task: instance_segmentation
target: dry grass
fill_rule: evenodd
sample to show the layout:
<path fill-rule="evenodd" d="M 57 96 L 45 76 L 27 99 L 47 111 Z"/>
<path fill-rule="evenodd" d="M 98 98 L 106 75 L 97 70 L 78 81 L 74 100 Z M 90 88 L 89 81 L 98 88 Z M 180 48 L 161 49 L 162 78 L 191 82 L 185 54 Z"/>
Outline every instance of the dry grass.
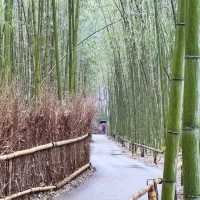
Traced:
<path fill-rule="evenodd" d="M 10 94 L 3 95 L 0 99 L 0 155 L 2 155 L 21 150 L 27 149 L 55 141 L 64 140 L 81 136 L 89 132 L 90 130 L 91 123 L 95 113 L 95 109 L 93 100 L 89 98 L 83 98 L 79 97 L 69 98 L 66 102 L 61 104 L 50 94 L 46 93 L 36 104 L 26 105 L 20 98 Z M 43 186 L 57 183 L 72 173 L 77 169 L 89 162 L 89 139 L 77 143 L 36 153 L 8 161 L 0 161 L 0 197 L 8 196 L 8 195 L 34 187 Z"/>

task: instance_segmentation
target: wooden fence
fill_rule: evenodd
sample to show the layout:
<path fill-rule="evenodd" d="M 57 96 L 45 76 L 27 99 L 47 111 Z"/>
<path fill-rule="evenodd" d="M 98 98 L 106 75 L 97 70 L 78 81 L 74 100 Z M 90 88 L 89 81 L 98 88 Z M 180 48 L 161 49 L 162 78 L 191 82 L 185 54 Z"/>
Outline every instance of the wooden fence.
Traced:
<path fill-rule="evenodd" d="M 61 187 L 70 181 L 81 173 L 86 170 L 90 167 L 89 160 L 89 150 L 90 134 L 85 134 L 78 137 L 60 141 L 53 142 L 28 149 L 15 152 L 0 156 L 0 171 L 1 175 L 0 180 L 0 200 L 23 199 L 28 199 L 28 195 L 32 193 L 53 190 L 57 189 Z"/>
<path fill-rule="evenodd" d="M 156 179 L 152 181 L 154 182 L 150 184 L 146 186 L 146 187 L 139 191 L 134 194 L 129 200 L 137 200 L 144 196 L 144 195 L 148 193 L 148 199 L 151 200 L 158 199 L 158 195 L 157 186 L 158 184 L 162 184 L 162 179 Z M 154 194 L 155 192 L 155 195 L 150 196 L 152 195 L 150 195 L 151 193 Z"/>
<path fill-rule="evenodd" d="M 129 150 L 133 153 L 137 151 L 138 147 L 139 149 L 140 147 L 141 157 L 144 157 L 145 156 L 145 152 L 148 151 L 154 152 L 153 153 L 153 161 L 156 165 L 158 161 L 157 157 L 158 159 L 158 154 L 162 154 L 165 152 L 158 149 L 144 145 L 143 144 L 133 143 L 126 139 L 122 137 L 118 136 L 116 137 L 115 135 L 114 139 L 123 146 L 128 146 Z"/>

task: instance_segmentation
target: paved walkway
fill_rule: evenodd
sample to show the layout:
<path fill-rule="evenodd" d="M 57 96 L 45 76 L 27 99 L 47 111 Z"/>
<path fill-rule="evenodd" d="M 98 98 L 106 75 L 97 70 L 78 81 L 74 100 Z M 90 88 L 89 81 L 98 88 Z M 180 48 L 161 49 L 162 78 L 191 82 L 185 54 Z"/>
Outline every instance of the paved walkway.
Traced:
<path fill-rule="evenodd" d="M 127 152 L 114 142 L 110 140 L 104 135 L 93 135 L 93 141 L 91 145 L 91 161 L 93 166 L 95 166 L 96 170 L 95 174 L 90 178 L 86 182 L 80 186 L 67 193 L 63 193 L 54 200 L 94 200 L 98 199 L 103 200 L 128 200 L 133 193 L 137 191 L 146 186 L 146 180 L 150 178 L 156 178 L 161 177 L 162 173 L 161 170 L 156 167 L 150 167 L 139 161 L 130 158 Z M 145 200 L 147 199 L 146 195 L 143 199 L 142 197 L 141 200 Z"/>

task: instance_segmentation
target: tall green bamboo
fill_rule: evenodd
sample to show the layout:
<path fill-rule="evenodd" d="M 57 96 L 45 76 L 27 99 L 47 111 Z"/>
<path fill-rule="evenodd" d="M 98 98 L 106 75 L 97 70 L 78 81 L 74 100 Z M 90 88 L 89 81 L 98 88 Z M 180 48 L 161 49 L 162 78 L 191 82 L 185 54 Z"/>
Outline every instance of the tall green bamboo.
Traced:
<path fill-rule="evenodd" d="M 163 69 L 162 52 L 162 48 L 160 38 L 160 31 L 159 22 L 158 7 L 157 0 L 154 0 L 154 7 L 155 19 L 156 37 L 157 45 L 158 55 L 158 60 L 159 70 L 158 72 L 160 77 L 159 78 L 160 96 L 161 106 L 160 104 L 161 110 L 161 114 L 162 120 L 164 131 L 164 135 L 166 135 L 165 116 L 165 105 L 164 92 L 164 88 Z"/>
<path fill-rule="evenodd" d="M 5 16 L 4 35 L 4 79 L 6 84 L 7 84 L 11 81 L 12 63 L 12 27 L 13 9 L 13 0 L 9 0 L 5 1 Z"/>
<path fill-rule="evenodd" d="M 62 93 L 61 82 L 59 60 L 59 54 L 58 43 L 58 39 L 57 26 L 56 5 L 55 0 L 52 0 L 53 17 L 54 37 L 55 53 L 56 66 L 57 82 L 57 89 L 58 97 L 61 101 L 62 97 Z"/>
<path fill-rule="evenodd" d="M 38 97 L 40 93 L 41 87 L 41 74 L 40 57 L 40 44 L 39 33 L 37 29 L 36 13 L 35 2 L 36 1 L 32 0 L 32 12 L 33 28 L 33 32 L 34 32 L 33 36 L 33 40 L 34 58 L 34 93 L 35 97 Z M 39 14 L 38 16 L 38 21 L 39 19 Z"/>
<path fill-rule="evenodd" d="M 184 66 L 185 44 L 185 16 L 186 0 L 178 0 L 178 7 L 176 23 L 176 36 L 172 67 L 171 74 L 171 82 L 170 99 L 168 115 L 168 121 L 167 128 L 168 130 L 166 140 L 165 162 L 164 163 L 163 185 L 162 192 L 162 200 L 174 200 L 175 195 L 176 177 L 176 173 L 177 155 L 179 147 L 179 142 L 181 133 L 182 123 L 182 115 L 183 93 L 183 89 L 184 83 L 183 85 L 184 75 Z"/>
<path fill-rule="evenodd" d="M 74 0 L 54 0 L 55 4 L 59 3 L 53 11 L 52 0 L 3 0 L 0 4 L 0 19 L 2 23 L 0 37 L 0 59 L 2 76 L 2 80 L 6 79 L 4 69 L 4 61 L 11 61 L 7 66 L 14 66 L 13 74 L 16 78 L 17 85 L 19 85 L 28 99 L 41 94 L 40 88 L 45 84 L 49 87 L 62 85 L 62 79 L 66 78 L 65 84 L 66 92 L 67 86 L 71 94 L 83 91 L 84 95 L 96 87 L 105 87 L 105 80 L 109 79 L 109 109 L 112 130 L 112 134 L 117 134 L 128 139 L 132 142 L 139 142 L 150 146 L 159 147 L 163 138 L 163 129 L 162 102 L 161 95 L 168 104 L 168 93 L 160 94 L 164 91 L 168 91 L 168 81 L 163 70 L 165 67 L 168 71 L 169 61 L 168 57 L 171 53 L 171 49 L 174 42 L 171 36 L 174 34 L 174 21 L 170 4 L 171 0 L 166 0 L 162 1 L 154 0 L 133 1 L 127 0 L 99 0 L 95 1 L 91 0 L 86 1 Z M 6 5 L 13 1 L 15 6 L 12 15 L 11 37 L 5 33 L 4 24 L 8 24 L 5 20 L 4 14 L 8 13 Z M 84 38 L 80 43 L 77 51 L 77 44 L 79 35 Z M 96 14 L 100 17 L 94 22 L 93 18 Z M 96 30 L 91 34 L 91 28 L 92 24 Z M 162 80 L 164 89 L 161 90 L 160 80 Z M 66 57 L 63 49 L 67 49 L 68 52 Z M 159 66 L 164 66 L 161 73 Z M 110 34 L 106 34 L 104 30 L 108 30 Z M 5 46 L 6 42 L 11 47 Z M 98 34 L 98 37 L 92 37 Z M 85 38 L 86 34 L 90 36 Z M 12 50 L 7 53 L 8 49 Z M 57 15 L 57 19 L 53 16 Z M 102 16 L 100 12 L 104 13 Z"/>
<path fill-rule="evenodd" d="M 77 74 L 76 76 L 77 72 L 77 50 L 78 34 L 79 21 L 80 7 L 80 0 L 76 0 L 76 6 L 74 10 L 75 10 L 74 16 L 74 20 L 73 35 L 73 86 L 72 86 L 74 91 L 76 91 L 76 80 Z"/>
<path fill-rule="evenodd" d="M 69 89 L 70 93 L 74 93 L 76 92 L 77 72 L 77 51 L 78 33 L 79 24 L 80 6 L 80 0 L 76 0 L 76 1 L 69 0 L 68 3 L 68 9 L 69 23 L 68 36 L 69 46 L 68 44 L 69 62 Z"/>
<path fill-rule="evenodd" d="M 68 48 L 69 58 L 68 63 L 69 61 L 69 66 L 68 68 L 69 72 L 68 77 L 69 81 L 68 86 L 70 94 L 71 93 L 73 93 L 73 22 L 72 24 L 73 20 L 73 2 L 74 1 L 70 0 L 68 2 L 68 39 L 69 43 Z"/>
<path fill-rule="evenodd" d="M 188 0 L 186 6 L 187 6 L 186 17 L 186 31 L 185 68 L 185 74 L 184 95 L 183 118 L 183 136 L 182 140 L 183 160 L 183 175 L 184 195 L 184 199 L 190 200 L 191 199 L 200 200 L 200 158 L 199 145 L 200 133 L 199 129 L 200 117 L 200 62 L 200 47 L 199 43 L 200 39 L 200 0 Z"/>

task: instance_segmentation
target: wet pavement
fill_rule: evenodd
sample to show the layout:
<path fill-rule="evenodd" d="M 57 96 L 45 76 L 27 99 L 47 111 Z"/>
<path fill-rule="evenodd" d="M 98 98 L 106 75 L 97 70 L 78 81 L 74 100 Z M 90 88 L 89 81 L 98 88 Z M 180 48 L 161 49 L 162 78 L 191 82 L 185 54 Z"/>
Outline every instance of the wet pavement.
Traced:
<path fill-rule="evenodd" d="M 147 179 L 161 177 L 162 173 L 161 169 L 157 167 L 152 167 L 148 166 L 142 162 L 132 159 L 129 155 L 127 151 L 122 148 L 117 144 L 111 140 L 110 140 L 104 135 L 93 135 L 92 138 L 93 141 L 91 145 L 91 161 L 92 165 L 96 168 L 96 171 L 92 177 L 88 179 L 85 183 L 74 189 L 70 192 L 63 193 L 59 196 L 54 199 L 57 200 L 94 200 L 98 199 L 105 200 L 127 200 L 131 197 L 133 193 L 145 187 Z M 146 196 L 140 199 L 145 200 L 148 198 Z"/>

